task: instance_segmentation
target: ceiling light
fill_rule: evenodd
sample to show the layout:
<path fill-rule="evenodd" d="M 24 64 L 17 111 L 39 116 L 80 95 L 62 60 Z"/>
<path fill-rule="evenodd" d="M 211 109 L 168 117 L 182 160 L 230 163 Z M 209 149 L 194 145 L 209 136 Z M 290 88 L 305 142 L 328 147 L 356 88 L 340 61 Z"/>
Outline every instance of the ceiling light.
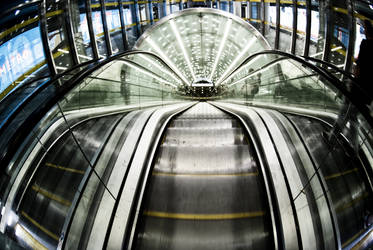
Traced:
<path fill-rule="evenodd" d="M 226 40 L 228 36 L 229 32 L 232 22 L 232 21 L 233 20 L 229 19 L 226 24 L 225 26 L 225 30 L 222 41 L 220 44 L 220 46 L 214 63 L 213 68 L 209 77 L 209 80 L 212 81 L 212 78 L 214 73 L 216 69 L 216 67 L 220 59 L 221 54 L 225 44 Z"/>

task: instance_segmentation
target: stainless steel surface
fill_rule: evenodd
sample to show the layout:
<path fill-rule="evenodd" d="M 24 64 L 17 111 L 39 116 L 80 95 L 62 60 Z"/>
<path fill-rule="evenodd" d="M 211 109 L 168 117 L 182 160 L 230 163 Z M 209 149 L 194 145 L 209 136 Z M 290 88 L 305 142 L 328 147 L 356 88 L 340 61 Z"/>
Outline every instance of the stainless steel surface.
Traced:
<path fill-rule="evenodd" d="M 323 183 L 317 176 L 315 167 L 304 143 L 294 127 L 286 117 L 278 112 L 272 111 L 272 115 L 277 118 L 286 129 L 288 135 L 290 140 L 288 143 L 288 147 L 294 149 L 293 153 L 295 161 L 297 161 L 296 155 L 298 155 L 297 170 L 299 173 L 303 183 L 303 185 L 308 185 L 307 180 L 311 180 L 309 186 L 303 187 L 306 196 L 308 201 L 311 213 L 313 228 L 313 230 L 307 230 L 305 234 L 315 234 L 316 237 L 314 245 L 316 249 L 336 249 L 336 235 L 334 232 L 334 225 L 331 213 L 323 212 L 328 210 L 328 197 L 323 188 Z M 309 218 L 300 217 L 299 219 L 301 224 L 305 224 Z M 286 137 L 286 132 L 282 134 Z"/>
<path fill-rule="evenodd" d="M 132 225 L 130 224 L 135 216 L 135 222 L 138 212 L 138 208 L 136 208 L 136 200 L 142 191 L 142 185 L 141 181 L 145 179 L 149 170 L 149 165 L 151 164 L 153 153 L 152 153 L 156 148 L 160 135 L 158 130 L 163 131 L 161 126 L 165 126 L 164 122 L 175 114 L 184 110 L 192 104 L 188 102 L 189 103 L 184 103 L 172 105 L 159 109 L 152 115 L 143 131 L 135 153 L 122 190 L 121 195 L 117 200 L 118 205 L 115 211 L 113 223 L 112 225 L 107 244 L 107 249 L 119 249 L 123 247 L 125 243 L 125 238 L 132 234 Z"/>
<path fill-rule="evenodd" d="M 297 170 L 296 162 L 294 160 L 294 154 L 290 151 L 291 147 L 287 145 L 287 142 L 284 135 L 270 113 L 265 110 L 255 108 L 254 110 L 261 116 L 267 126 L 273 140 L 283 168 L 283 173 L 289 184 L 291 200 L 293 200 L 295 212 L 296 212 L 296 218 L 301 236 L 302 246 L 306 246 L 312 249 L 317 249 L 317 242 L 313 228 L 318 225 L 313 224 L 309 203 L 305 192 L 301 192 L 304 188 L 300 174 Z"/>
<path fill-rule="evenodd" d="M 146 191 L 141 218 L 138 225 L 137 241 L 134 249 L 239 249 L 243 248 L 262 249 L 273 248 L 270 218 L 263 193 L 264 188 L 257 164 L 256 155 L 241 126 L 238 121 L 209 104 L 201 102 L 172 121 L 164 137 L 154 162 L 152 177 Z"/>
<path fill-rule="evenodd" d="M 355 237 L 364 227 L 364 217 L 367 211 L 371 210 L 371 205 L 372 197 L 367 185 L 364 181 L 361 164 L 351 152 L 348 146 L 342 144 L 330 145 L 322 138 L 321 131 L 327 130 L 326 124 L 318 120 L 299 117 L 300 116 L 289 115 L 290 120 L 293 122 L 301 133 L 308 147 L 317 167 L 324 177 L 328 190 L 330 196 L 333 203 L 333 209 L 335 213 L 337 221 L 336 223 L 339 228 L 341 246 L 343 247 Z"/>
<path fill-rule="evenodd" d="M 258 135 L 259 144 L 263 151 L 266 161 L 268 172 L 268 176 L 274 189 L 274 203 L 277 209 L 277 215 L 279 218 L 280 222 L 277 229 L 279 234 L 278 238 L 280 238 L 282 242 L 282 247 L 285 249 L 299 249 L 299 244 L 297 234 L 297 226 L 294 217 L 294 212 L 292 208 L 292 201 L 289 196 L 284 174 L 281 169 L 281 164 L 278 157 L 271 137 L 261 117 L 253 110 L 241 105 L 230 104 L 226 103 L 218 103 L 218 105 L 223 107 L 246 118 L 245 119 L 246 126 L 252 129 L 254 133 Z"/>

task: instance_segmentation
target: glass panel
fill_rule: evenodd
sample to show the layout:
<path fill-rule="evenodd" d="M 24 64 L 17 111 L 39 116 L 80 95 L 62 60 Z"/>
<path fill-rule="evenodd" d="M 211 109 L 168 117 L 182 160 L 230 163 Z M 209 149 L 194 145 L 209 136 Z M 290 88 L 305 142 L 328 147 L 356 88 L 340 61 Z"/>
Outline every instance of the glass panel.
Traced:
<path fill-rule="evenodd" d="M 113 54 L 120 53 L 118 52 L 124 51 L 124 47 L 121 29 L 120 17 L 119 10 L 119 5 L 117 1 L 109 1 L 107 0 L 105 5 L 106 9 L 106 20 L 109 32 L 110 40 L 111 40 L 112 50 Z"/>
<path fill-rule="evenodd" d="M 170 4 L 170 12 L 172 13 L 176 12 L 180 10 L 179 5 L 180 7 L 179 2 L 181 1 L 177 0 L 173 0 Z"/>
<path fill-rule="evenodd" d="M 104 35 L 104 31 L 103 27 L 101 11 L 101 5 L 99 0 L 91 0 L 92 16 L 92 20 L 94 32 L 96 38 L 99 54 L 100 55 L 106 57 L 107 55 L 107 50 L 106 43 Z"/>
<path fill-rule="evenodd" d="M 333 7 L 334 13 L 333 38 L 332 37 L 331 45 L 330 62 L 338 66 L 339 67 L 343 68 L 345 61 L 346 52 L 348 47 L 349 39 L 349 34 L 348 25 L 350 16 L 345 13 L 346 9 L 345 3 L 336 3 L 338 7 Z"/>
<path fill-rule="evenodd" d="M 280 8 L 280 24 L 279 49 L 283 51 L 290 52 L 291 50 L 292 37 L 293 25 L 293 6 L 292 2 L 288 1 L 281 1 Z"/>
<path fill-rule="evenodd" d="M 47 25 L 49 44 L 56 66 L 57 72 L 62 72 L 72 67 L 72 58 L 71 51 L 69 45 L 66 27 L 65 17 L 66 13 L 64 13 L 64 3 L 51 1 L 47 1 Z"/>
<path fill-rule="evenodd" d="M 295 53 L 299 55 L 303 55 L 304 54 L 304 50 L 306 33 L 306 25 L 307 21 L 306 10 L 306 6 L 304 1 L 298 1 L 297 4 L 297 38 L 296 42 Z"/>
<path fill-rule="evenodd" d="M 152 3 L 153 16 L 154 22 L 156 22 L 161 18 L 160 15 L 160 4 L 158 3 Z"/>
<path fill-rule="evenodd" d="M 39 22 L 38 9 L 38 5 L 31 5 L 24 9 L 19 9 L 14 12 L 9 13 L 8 15 L 1 24 L 0 32 L 0 100 L 21 83 L 27 82 L 39 77 L 44 76 L 49 74 L 48 68 L 45 63 L 45 57 L 41 38 Z"/>
<path fill-rule="evenodd" d="M 133 4 L 130 2 L 123 2 L 123 12 L 125 23 L 127 37 L 130 48 L 131 47 L 134 45 L 137 39 L 136 23 L 135 19 L 132 15 Z"/>
<path fill-rule="evenodd" d="M 88 61 L 93 59 L 93 54 L 89 32 L 87 21 L 86 12 L 85 0 L 72 0 L 71 3 L 71 7 L 73 30 L 78 56 L 80 62 Z"/>
<path fill-rule="evenodd" d="M 250 6 L 251 14 L 250 18 L 249 20 L 251 25 L 252 25 L 258 30 L 260 30 L 261 25 L 260 8 L 260 3 L 259 1 L 257 2 L 250 2 L 251 8 Z"/>
<path fill-rule="evenodd" d="M 311 37 L 310 42 L 309 55 L 310 57 L 314 57 L 320 59 L 322 58 L 323 54 L 325 39 L 325 28 L 326 22 L 324 12 L 325 6 L 321 6 L 320 8 L 320 3 L 324 5 L 324 1 L 318 2 L 320 1 L 311 1 L 311 10 L 312 8 L 311 15 Z M 321 14 L 320 12 L 321 9 Z"/>
<path fill-rule="evenodd" d="M 269 47 L 253 27 L 246 26 L 244 22 L 233 21 L 219 15 L 203 13 L 197 20 L 193 15 L 184 15 L 180 17 L 176 17 L 171 21 L 156 27 L 152 32 L 153 35 L 143 40 L 137 47 L 139 49 L 158 53 L 185 82 L 190 84 L 198 81 L 202 79 L 207 79 L 217 84 L 232 71 L 250 54 L 264 49 Z M 164 32 L 169 29 L 173 32 Z"/>
<path fill-rule="evenodd" d="M 151 23 L 150 20 L 149 9 L 148 4 L 143 3 L 145 4 L 140 4 L 138 5 L 139 11 L 139 18 L 141 26 L 142 33 L 149 27 Z"/>
<path fill-rule="evenodd" d="M 266 14 L 265 27 L 265 36 L 267 40 L 273 49 L 275 46 L 276 24 L 276 20 L 277 14 L 276 9 L 276 5 L 275 1 L 271 1 L 270 3 L 265 3 Z"/>

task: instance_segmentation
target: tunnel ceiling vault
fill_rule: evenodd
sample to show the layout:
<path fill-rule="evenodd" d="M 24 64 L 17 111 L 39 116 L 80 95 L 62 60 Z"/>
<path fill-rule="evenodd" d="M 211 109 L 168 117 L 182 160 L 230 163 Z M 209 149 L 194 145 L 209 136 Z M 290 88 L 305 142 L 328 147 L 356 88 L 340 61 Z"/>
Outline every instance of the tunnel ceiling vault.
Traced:
<path fill-rule="evenodd" d="M 162 19 L 155 25 L 146 31 L 139 39 L 135 46 L 135 49 L 152 52 L 160 56 L 182 80 L 185 84 L 190 85 L 203 79 L 217 85 L 250 55 L 263 50 L 270 49 L 270 46 L 263 36 L 250 24 L 231 14 L 220 10 L 203 8 L 196 8 L 177 12 Z"/>

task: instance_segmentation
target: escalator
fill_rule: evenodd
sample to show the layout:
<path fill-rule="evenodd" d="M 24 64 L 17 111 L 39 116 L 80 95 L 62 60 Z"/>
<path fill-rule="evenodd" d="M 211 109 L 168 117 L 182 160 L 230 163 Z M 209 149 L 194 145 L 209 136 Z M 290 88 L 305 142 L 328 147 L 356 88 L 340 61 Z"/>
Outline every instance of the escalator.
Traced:
<path fill-rule="evenodd" d="M 287 114 L 287 116 L 292 122 L 297 129 L 312 155 L 316 166 L 323 175 L 327 187 L 333 203 L 340 231 L 341 244 L 343 248 L 350 244 L 362 230 L 366 225 L 367 214 L 372 213 L 372 196 L 370 186 L 367 180 L 364 166 L 359 155 L 354 154 L 352 147 L 341 135 L 334 142 L 327 142 L 319 131 L 328 131 L 329 129 L 325 122 L 317 119 L 313 119 L 296 115 Z"/>
<path fill-rule="evenodd" d="M 30 238 L 36 238 L 37 245 L 33 244 L 33 248 L 44 248 L 44 246 L 57 246 L 65 223 L 67 218 L 76 204 L 76 199 L 79 194 L 78 190 L 83 180 L 90 174 L 91 166 L 94 166 L 97 159 L 105 144 L 105 140 L 111 132 L 126 114 L 118 114 L 89 119 L 75 125 L 73 128 L 75 139 L 69 131 L 66 131 L 55 140 L 55 136 L 51 136 L 50 149 L 45 153 L 41 151 L 40 162 L 34 161 L 34 167 L 31 167 L 28 174 L 30 176 L 22 185 L 26 187 L 25 191 L 18 194 L 20 219 L 19 224 L 23 231 L 33 232 Z M 80 148 L 76 145 L 75 140 L 80 144 Z M 37 243 L 42 241 L 43 245 Z M 56 133 L 60 134 L 57 129 Z"/>
<path fill-rule="evenodd" d="M 274 241 L 271 233 L 271 220 L 261 173 L 257 164 L 257 156 L 252 144 L 238 120 L 207 103 L 200 102 L 174 119 L 167 128 L 153 164 L 153 170 L 145 195 L 142 206 L 142 216 L 138 222 L 137 237 L 134 249 L 274 249 Z"/>

